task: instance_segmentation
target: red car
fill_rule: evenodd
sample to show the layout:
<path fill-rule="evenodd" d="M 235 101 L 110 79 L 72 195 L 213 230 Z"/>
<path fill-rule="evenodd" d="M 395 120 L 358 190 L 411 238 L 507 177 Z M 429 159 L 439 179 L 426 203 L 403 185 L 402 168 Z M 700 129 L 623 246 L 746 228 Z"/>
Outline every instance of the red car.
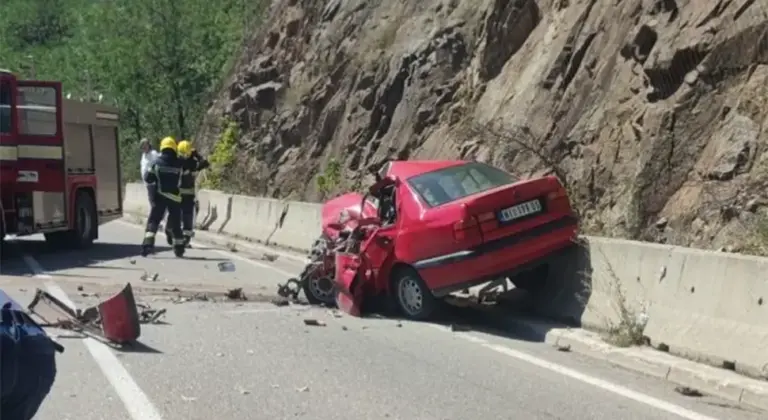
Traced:
<path fill-rule="evenodd" d="M 411 319 L 425 319 L 432 313 L 437 300 L 451 293 L 502 278 L 509 278 L 516 287 L 530 289 L 546 279 L 540 276 L 520 274 L 540 267 L 546 267 L 549 257 L 572 244 L 578 232 L 578 220 L 572 209 L 564 186 L 553 176 L 522 180 L 504 171 L 483 163 L 467 161 L 391 161 L 382 169 L 379 181 L 365 194 L 349 193 L 326 202 L 322 209 L 324 237 L 335 241 L 348 227 L 375 226 L 360 237 L 361 246 L 336 257 L 335 286 L 336 300 L 341 306 L 359 305 L 364 297 L 385 294 L 392 296 L 404 314 Z M 311 301 L 324 300 L 319 296 L 311 297 L 312 286 L 305 288 Z M 348 303 L 343 305 L 338 301 L 346 296 Z"/>

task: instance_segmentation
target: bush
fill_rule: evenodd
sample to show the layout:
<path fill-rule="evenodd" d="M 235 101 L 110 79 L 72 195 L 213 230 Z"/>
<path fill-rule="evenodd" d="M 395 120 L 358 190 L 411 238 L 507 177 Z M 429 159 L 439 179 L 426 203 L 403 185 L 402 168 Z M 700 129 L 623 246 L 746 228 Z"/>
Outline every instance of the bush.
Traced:
<path fill-rule="evenodd" d="M 331 159 L 326 166 L 325 170 L 316 179 L 318 190 L 324 195 L 330 194 L 338 188 L 339 188 L 342 180 L 342 170 L 341 165 L 336 159 Z"/>
<path fill-rule="evenodd" d="M 231 167 L 235 161 L 236 153 L 240 132 L 238 124 L 231 120 L 224 121 L 224 128 L 209 157 L 210 167 L 205 178 L 202 183 L 203 188 L 208 189 L 221 189 L 226 177 L 226 173 Z"/>

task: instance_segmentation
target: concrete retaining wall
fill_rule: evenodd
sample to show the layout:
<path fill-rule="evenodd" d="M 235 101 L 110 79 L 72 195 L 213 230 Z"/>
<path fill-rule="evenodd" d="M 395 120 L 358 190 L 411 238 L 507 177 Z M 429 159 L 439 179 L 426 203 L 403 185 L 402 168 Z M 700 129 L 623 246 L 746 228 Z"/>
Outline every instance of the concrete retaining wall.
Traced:
<path fill-rule="evenodd" d="M 587 236 L 583 242 L 553 264 L 551 275 L 552 287 L 535 301 L 535 306 L 541 314 L 598 329 L 606 329 L 630 320 L 646 322 L 645 334 L 655 346 L 683 356 L 717 365 L 725 365 L 752 376 L 768 377 L 768 259 L 639 242 Z M 199 191 L 200 209 L 196 222 L 207 230 L 305 251 L 320 232 L 320 206 L 315 204 L 225 194 L 214 191 Z M 146 191 L 141 184 L 127 184 L 124 212 L 145 215 L 148 211 Z"/>

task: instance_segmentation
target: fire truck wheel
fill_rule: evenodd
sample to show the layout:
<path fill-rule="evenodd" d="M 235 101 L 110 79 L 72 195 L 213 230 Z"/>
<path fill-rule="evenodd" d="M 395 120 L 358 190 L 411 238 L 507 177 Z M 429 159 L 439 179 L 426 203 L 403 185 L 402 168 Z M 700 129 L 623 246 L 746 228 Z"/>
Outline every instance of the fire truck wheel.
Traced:
<path fill-rule="evenodd" d="M 437 307 L 438 300 L 433 295 L 419 275 L 416 271 L 410 268 L 401 268 L 396 270 L 393 274 L 392 282 L 394 299 L 402 313 L 408 318 L 415 320 L 425 320 L 429 318 Z"/>
<path fill-rule="evenodd" d="M 98 223 L 97 219 L 95 203 L 90 195 L 84 191 L 80 191 L 77 195 L 75 210 L 75 229 L 70 232 L 72 244 L 79 248 L 87 248 L 93 244 L 95 237 L 95 230 Z"/>

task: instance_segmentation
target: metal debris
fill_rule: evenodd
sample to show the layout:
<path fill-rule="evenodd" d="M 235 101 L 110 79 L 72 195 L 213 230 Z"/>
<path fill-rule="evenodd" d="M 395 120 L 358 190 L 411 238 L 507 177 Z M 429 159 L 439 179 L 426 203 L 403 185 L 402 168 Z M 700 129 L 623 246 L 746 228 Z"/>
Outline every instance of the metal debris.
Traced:
<path fill-rule="evenodd" d="M 570 352 L 571 350 L 571 346 L 569 345 L 555 345 L 556 349 L 561 352 Z"/>
<path fill-rule="evenodd" d="M 302 288 L 302 284 L 301 284 L 299 279 L 293 278 L 287 280 L 285 284 L 278 284 L 278 295 L 285 298 L 290 298 L 294 300 L 297 300 Z"/>
<path fill-rule="evenodd" d="M 155 309 L 151 308 L 148 304 L 137 304 L 137 308 L 139 308 L 139 317 L 140 323 L 148 324 L 151 323 L 153 324 L 158 322 L 162 316 L 166 314 L 167 310 L 165 308 L 161 309 Z"/>
<path fill-rule="evenodd" d="M 77 287 L 77 291 L 83 291 L 84 289 L 85 288 L 81 285 L 78 285 Z"/>
<path fill-rule="evenodd" d="M 240 300 L 244 301 L 248 299 L 247 298 L 242 288 L 236 288 L 232 289 L 229 289 L 226 294 L 226 297 L 231 300 Z"/>
<path fill-rule="evenodd" d="M 206 295 L 208 294 L 201 293 L 196 293 L 193 295 L 188 297 L 182 296 L 178 296 L 171 299 L 172 302 L 178 304 L 184 303 L 192 301 L 210 301 L 214 300 L 210 298 Z"/>
<path fill-rule="evenodd" d="M 278 259 L 279 256 L 276 254 L 267 253 L 263 253 L 261 259 L 264 260 L 271 262 L 272 262 Z"/>
<path fill-rule="evenodd" d="M 310 326 L 324 326 L 328 325 L 323 321 L 309 318 L 305 318 L 307 319 L 304 319 L 304 324 Z"/>
<path fill-rule="evenodd" d="M 279 299 L 273 299 L 271 302 L 275 305 L 279 307 L 286 306 L 290 305 L 290 303 L 287 299 L 281 298 Z"/>
<path fill-rule="evenodd" d="M 296 388 L 296 391 L 301 392 L 307 392 L 309 391 L 309 387 L 307 386 L 303 386 L 305 387 Z"/>
<path fill-rule="evenodd" d="M 218 268 L 220 272 L 232 272 L 236 271 L 235 264 L 230 261 L 224 261 L 217 264 Z"/>
<path fill-rule="evenodd" d="M 159 278 L 159 273 L 155 273 L 151 275 L 147 272 L 145 271 L 139 278 L 143 281 L 147 281 L 156 282 Z"/>
<path fill-rule="evenodd" d="M 682 395 L 690 397 L 702 397 L 703 395 L 701 392 L 693 388 L 688 387 L 684 386 L 679 386 L 675 388 L 675 391 L 681 394 Z"/>

